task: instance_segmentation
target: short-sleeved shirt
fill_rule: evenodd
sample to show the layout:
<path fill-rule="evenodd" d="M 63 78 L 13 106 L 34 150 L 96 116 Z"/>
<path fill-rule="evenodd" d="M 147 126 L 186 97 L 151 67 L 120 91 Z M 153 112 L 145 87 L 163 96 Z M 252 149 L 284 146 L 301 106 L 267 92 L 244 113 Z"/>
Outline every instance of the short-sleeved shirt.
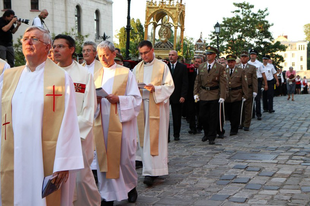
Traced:
<path fill-rule="evenodd" d="M 13 24 L 12 27 L 6 32 L 1 29 L 9 23 L 10 22 L 8 22 L 2 17 L 0 17 L 0 45 L 8 47 L 6 46 L 12 46 L 13 44 L 12 38 L 13 40 L 12 30 L 15 28 Z"/>
<path fill-rule="evenodd" d="M 248 64 L 250 64 L 256 67 L 257 74 L 257 78 L 262 78 L 262 72 L 263 74 L 262 69 L 258 69 L 261 67 L 262 64 L 263 66 L 262 62 L 261 62 L 256 59 L 255 62 L 248 61 Z"/>
<path fill-rule="evenodd" d="M 269 81 L 273 80 L 274 77 L 275 76 L 273 75 L 277 73 L 273 65 L 271 64 L 267 64 L 266 66 L 264 65 L 261 66 L 265 72 L 266 77 L 267 81 Z"/>

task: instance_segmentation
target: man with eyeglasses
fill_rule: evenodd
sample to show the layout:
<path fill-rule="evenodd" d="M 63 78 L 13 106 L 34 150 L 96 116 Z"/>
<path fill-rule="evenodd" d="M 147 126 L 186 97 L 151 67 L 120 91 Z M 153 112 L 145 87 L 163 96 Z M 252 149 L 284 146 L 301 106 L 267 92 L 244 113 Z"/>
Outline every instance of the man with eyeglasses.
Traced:
<path fill-rule="evenodd" d="M 169 98 L 174 90 L 174 83 L 167 64 L 155 58 L 154 51 L 151 41 L 143 40 L 138 46 L 139 53 L 142 59 L 142 61 L 134 67 L 133 72 L 140 86 L 139 86 L 142 97 L 142 106 L 138 117 L 139 139 L 139 148 L 142 156 L 143 164 L 143 168 L 142 175 L 145 176 L 143 183 L 148 186 L 152 186 L 156 178 L 168 174 L 168 141 L 169 111 Z"/>
<path fill-rule="evenodd" d="M 97 47 L 96 43 L 95 43 L 91 41 L 86 41 L 85 43 L 84 41 L 82 52 L 84 60 L 84 63 L 81 65 L 85 66 L 92 75 L 98 71 L 102 66 L 100 62 L 101 61 L 96 60 L 97 53 L 96 48 Z"/>
<path fill-rule="evenodd" d="M 80 131 L 80 135 L 82 147 L 84 163 L 84 169 L 77 171 L 77 178 L 74 203 L 75 206 L 81 205 L 100 205 L 101 200 L 90 166 L 93 160 L 94 153 L 93 150 L 93 125 L 95 109 L 97 106 L 95 88 L 92 74 L 88 72 L 88 70 L 77 62 L 73 60 L 72 56 L 75 51 L 75 42 L 73 38 L 67 35 L 60 34 L 55 37 L 53 43 L 53 47 L 55 59 L 58 63 L 58 65 L 68 72 L 74 83 L 75 89 L 75 96 L 78 120 Z"/>
<path fill-rule="evenodd" d="M 2 115 L 1 144 L 1 168 L 1 200 L 0 205 L 34 205 L 38 206 L 53 205 L 71 205 L 73 196 L 72 191 L 75 185 L 75 176 L 73 171 L 84 168 L 79 132 L 78 123 L 76 112 L 74 89 L 72 81 L 68 74 L 46 57 L 51 47 L 51 38 L 48 31 L 38 27 L 30 27 L 25 32 L 21 40 L 23 53 L 26 60 L 27 65 L 5 70 L 3 81 L 0 85 L 0 95 L 2 100 L 1 117 Z M 62 185 L 59 190 L 54 192 L 45 198 L 42 198 L 42 184 L 43 178 L 50 175 L 56 178 L 53 181 L 57 186 Z"/>

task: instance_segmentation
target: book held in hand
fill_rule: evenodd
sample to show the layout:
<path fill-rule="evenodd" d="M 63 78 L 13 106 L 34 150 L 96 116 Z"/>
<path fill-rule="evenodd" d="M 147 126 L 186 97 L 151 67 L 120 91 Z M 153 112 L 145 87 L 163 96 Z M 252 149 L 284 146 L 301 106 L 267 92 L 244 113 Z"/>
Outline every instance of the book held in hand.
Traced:
<path fill-rule="evenodd" d="M 62 184 L 62 181 L 58 186 L 53 183 L 55 181 L 53 181 L 56 177 L 55 175 L 53 178 L 53 175 L 49 175 L 49 176 L 44 177 L 42 187 L 42 198 L 46 197 L 47 196 L 60 188 Z"/>
<path fill-rule="evenodd" d="M 96 88 L 96 93 L 98 97 L 99 97 L 99 96 L 103 98 L 107 96 L 108 96 L 108 94 L 104 89 L 100 88 Z"/>
<path fill-rule="evenodd" d="M 138 83 L 138 88 L 141 89 L 145 89 L 143 88 L 147 85 L 144 83 Z"/>

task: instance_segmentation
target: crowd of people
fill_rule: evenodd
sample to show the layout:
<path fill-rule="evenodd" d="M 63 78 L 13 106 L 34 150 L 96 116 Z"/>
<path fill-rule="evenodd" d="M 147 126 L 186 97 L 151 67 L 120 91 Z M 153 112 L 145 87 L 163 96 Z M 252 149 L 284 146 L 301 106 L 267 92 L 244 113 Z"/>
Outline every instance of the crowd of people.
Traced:
<path fill-rule="evenodd" d="M 301 80 L 291 66 L 286 73 L 276 70 L 268 55 L 264 55 L 261 63 L 257 58 L 257 50 L 243 51 L 239 57 L 229 53 L 225 58 L 217 58 L 219 51 L 211 46 L 206 47 L 206 55 L 196 57 L 192 68 L 188 69 L 186 65 L 178 61 L 178 53 L 174 50 L 169 51 L 169 59 L 166 63 L 156 58 L 152 42 L 145 40 L 139 43 L 138 49 L 141 60 L 132 70 L 123 66 L 124 62 L 119 50 L 110 41 L 104 41 L 99 44 L 89 41 L 84 42 L 82 51 L 83 61 L 79 62 L 74 59 L 75 49 L 75 41 L 71 36 L 60 34 L 51 39 L 50 32 L 44 26 L 44 20 L 48 14 L 45 9 L 34 21 L 34 25 L 26 29 L 21 40 L 23 53 L 26 60 L 26 65 L 18 67 L 11 66 L 3 60 L 11 61 L 9 56 L 0 59 L 0 72 L 1 120 L 0 175 L 0 205 L 76 205 L 113 205 L 115 201 L 126 200 L 131 203 L 137 202 L 138 194 L 136 189 L 138 178 L 136 170 L 138 163 L 142 168 L 143 183 L 149 187 L 153 186 L 158 176 L 168 175 L 168 143 L 170 139 L 169 115 L 171 110 L 173 127 L 171 131 L 176 142 L 181 140 L 181 122 L 182 114 L 186 113 L 189 124 L 189 134 L 203 133 L 202 141 L 214 146 L 216 138 L 225 138 L 224 121 L 229 120 L 231 125 L 230 136 L 237 135 L 239 130 L 249 131 L 252 118 L 256 116 L 258 120 L 262 120 L 261 103 L 263 101 L 263 112 L 273 113 L 274 84 L 279 88 L 286 81 L 288 100 L 294 101 L 295 86 L 298 94 L 298 85 L 307 85 L 306 79 Z M 42 182 L 45 177 L 50 179 L 52 184 L 60 188 L 42 199 Z M 5 14 L 6 22 L 15 22 L 13 13 Z M 10 23 L 12 33 L 16 27 Z"/>

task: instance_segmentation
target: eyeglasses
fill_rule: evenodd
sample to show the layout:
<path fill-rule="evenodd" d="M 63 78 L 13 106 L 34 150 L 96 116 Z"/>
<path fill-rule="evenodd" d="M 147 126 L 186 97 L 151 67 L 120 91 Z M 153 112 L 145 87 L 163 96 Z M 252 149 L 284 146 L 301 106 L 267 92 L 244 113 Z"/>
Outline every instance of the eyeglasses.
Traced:
<path fill-rule="evenodd" d="M 53 47 L 51 48 L 56 49 L 56 48 L 59 49 L 63 49 L 67 47 L 69 47 L 69 46 L 61 44 L 57 44 L 59 45 L 53 45 Z"/>
<path fill-rule="evenodd" d="M 81 53 L 85 53 L 88 52 L 88 53 L 95 50 L 87 49 L 86 49 L 81 51 L 83 52 Z"/>
<path fill-rule="evenodd" d="M 28 41 L 28 40 L 32 40 L 30 41 L 35 44 L 36 43 L 40 42 L 45 44 L 49 44 L 35 37 L 29 37 L 31 38 L 27 37 L 23 37 L 25 38 L 20 39 L 21 43 L 24 43 Z"/>
<path fill-rule="evenodd" d="M 139 52 L 140 56 L 146 55 L 152 50 L 149 50 L 149 51 L 141 53 L 140 54 Z"/>

